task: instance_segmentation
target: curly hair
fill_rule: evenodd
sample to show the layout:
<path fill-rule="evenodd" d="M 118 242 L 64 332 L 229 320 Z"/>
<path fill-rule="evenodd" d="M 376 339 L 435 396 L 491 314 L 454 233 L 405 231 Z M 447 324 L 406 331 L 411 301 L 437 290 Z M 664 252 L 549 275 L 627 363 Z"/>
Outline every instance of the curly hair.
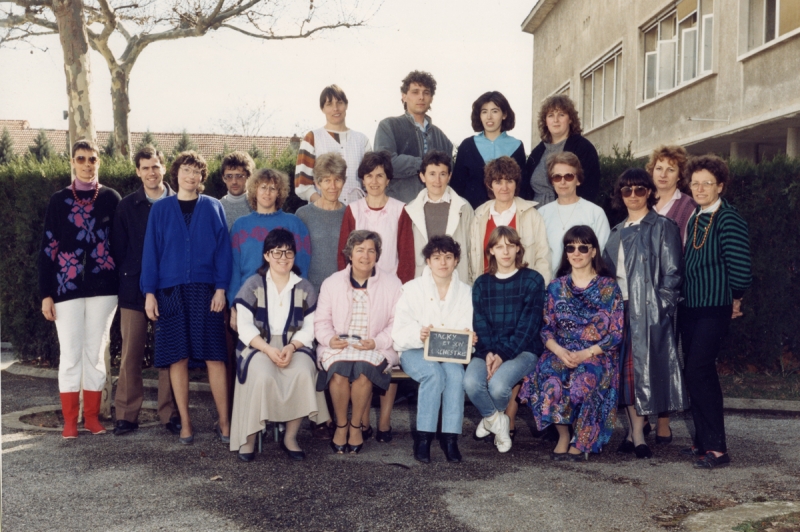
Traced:
<path fill-rule="evenodd" d="M 334 152 L 327 152 L 316 158 L 313 170 L 313 175 L 315 183 L 319 184 L 320 180 L 325 177 L 333 176 L 342 180 L 346 181 L 347 164 L 343 157 L 338 153 Z"/>
<path fill-rule="evenodd" d="M 520 269 L 528 267 L 528 263 L 524 261 L 524 257 L 525 249 L 521 242 L 521 238 L 515 229 L 507 226 L 499 226 L 493 230 L 489 237 L 487 244 L 484 250 L 485 257 L 488 257 L 488 274 L 493 275 L 497 273 L 498 269 L 497 261 L 494 255 L 488 251 L 498 244 L 504 237 L 509 244 L 516 245 L 518 249 L 515 260 L 515 268 Z"/>
<path fill-rule="evenodd" d="M 180 153 L 172 163 L 170 169 L 170 184 L 176 192 L 179 190 L 178 177 L 178 173 L 181 166 L 185 165 L 198 167 L 201 171 L 201 181 L 197 187 L 197 192 L 201 194 L 204 190 L 204 182 L 208 174 L 208 167 L 206 161 L 202 155 L 193 150 L 189 150 Z"/>
<path fill-rule="evenodd" d="M 271 169 L 266 168 L 258 171 L 247 180 L 246 185 L 247 201 L 253 211 L 257 211 L 257 192 L 260 185 L 264 183 L 273 183 L 277 189 L 277 195 L 275 205 L 276 209 L 280 209 L 289 194 L 289 178 L 285 173 L 279 170 Z"/>
<path fill-rule="evenodd" d="M 563 164 L 571 167 L 575 170 L 575 174 L 579 184 L 583 183 L 584 177 L 584 173 L 579 159 L 573 152 L 562 152 L 549 155 L 546 161 L 546 167 L 548 179 L 550 179 L 552 175 L 554 166 L 557 164 Z"/>
<path fill-rule="evenodd" d="M 693 157 L 689 159 L 686 168 L 686 172 L 689 181 L 694 173 L 702 170 L 706 170 L 714 176 L 718 185 L 727 185 L 730 180 L 730 174 L 728 166 L 720 157 L 711 154 Z M 724 194 L 726 188 L 724 187 L 721 194 Z"/>
<path fill-rule="evenodd" d="M 540 137 L 544 142 L 551 143 L 552 137 L 547 126 L 546 117 L 551 111 L 560 110 L 568 115 L 570 122 L 569 135 L 574 135 L 582 133 L 582 130 L 579 117 L 573 101 L 567 95 L 556 95 L 550 97 L 545 100 L 540 109 L 537 123 Z"/>
<path fill-rule="evenodd" d="M 490 91 L 481 95 L 472 105 L 471 124 L 474 131 L 477 132 L 483 131 L 484 129 L 480 116 L 483 105 L 491 102 L 501 109 L 502 113 L 507 117 L 501 122 L 501 132 L 512 130 L 515 126 L 515 114 L 508 101 L 503 94 L 497 91 Z"/>
<path fill-rule="evenodd" d="M 515 195 L 517 195 L 519 188 L 519 184 L 521 180 L 521 169 L 514 159 L 508 156 L 502 156 L 491 161 L 485 166 L 484 173 L 484 183 L 487 189 L 489 197 L 493 200 L 495 197 L 492 188 L 492 183 L 496 181 L 505 180 L 511 180 L 516 184 Z"/>
<path fill-rule="evenodd" d="M 456 261 L 459 261 L 461 257 L 461 248 L 459 243 L 454 240 L 450 235 L 437 235 L 432 237 L 422 249 L 422 255 L 427 260 L 431 258 L 434 253 L 452 253 Z"/>
<path fill-rule="evenodd" d="M 433 76 L 428 72 L 416 70 L 411 72 L 402 80 L 400 89 L 402 94 L 407 94 L 412 83 L 416 83 L 431 91 L 431 96 L 435 96 L 435 93 L 437 84 Z M 402 102 L 405 110 L 407 107 L 405 102 Z"/>
<path fill-rule="evenodd" d="M 222 161 L 220 173 L 224 175 L 226 169 L 240 168 L 244 170 L 248 179 L 251 176 L 255 170 L 255 163 L 252 157 L 248 153 L 241 151 L 235 151 L 225 156 Z"/>
<path fill-rule="evenodd" d="M 648 162 L 645 167 L 646 170 L 652 177 L 654 168 L 658 161 L 665 160 L 677 166 L 678 168 L 678 188 L 685 192 L 688 191 L 688 177 L 686 173 L 686 167 L 688 160 L 688 155 L 686 151 L 682 146 L 674 145 L 667 146 L 663 145 L 655 149 L 651 154 Z"/>
<path fill-rule="evenodd" d="M 371 240 L 374 244 L 376 251 L 376 263 L 380 258 L 382 251 L 382 241 L 380 235 L 376 232 L 365 230 L 354 230 L 349 235 L 345 246 L 342 251 L 343 254 L 347 263 L 350 265 L 354 248 L 367 240 Z"/>
<path fill-rule="evenodd" d="M 647 188 L 651 193 L 647 199 L 647 207 L 652 208 L 658 201 L 656 195 L 657 191 L 651 175 L 643 169 L 637 168 L 629 168 L 622 173 L 617 180 L 614 190 L 614 195 L 612 199 L 612 207 L 623 212 L 627 209 L 621 193 L 621 189 L 626 186 L 641 186 Z"/>

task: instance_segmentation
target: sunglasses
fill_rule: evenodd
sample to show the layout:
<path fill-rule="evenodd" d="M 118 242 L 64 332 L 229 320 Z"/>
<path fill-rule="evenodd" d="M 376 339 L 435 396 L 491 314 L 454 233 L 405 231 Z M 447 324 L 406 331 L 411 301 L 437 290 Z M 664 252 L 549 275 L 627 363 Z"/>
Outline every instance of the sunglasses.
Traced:
<path fill-rule="evenodd" d="M 96 164 L 98 162 L 99 158 L 96 156 L 91 156 L 87 157 L 82 155 L 79 155 L 74 158 L 77 163 L 80 164 L 85 164 L 88 158 L 88 162 L 92 164 Z"/>
<path fill-rule="evenodd" d="M 555 174 L 550 177 L 551 182 L 556 183 L 560 182 L 563 178 L 566 182 L 571 182 L 576 179 L 576 175 L 572 173 L 568 173 L 564 174 Z"/>
<path fill-rule="evenodd" d="M 647 194 L 649 189 L 647 187 L 638 185 L 634 185 L 632 186 L 624 186 L 620 188 L 621 193 L 622 197 L 627 198 L 634 194 L 638 197 L 645 197 Z"/>
<path fill-rule="evenodd" d="M 593 247 L 590 245 L 578 245 L 570 244 L 565 246 L 565 250 L 567 254 L 575 253 L 576 249 L 580 254 L 588 254 Z"/>

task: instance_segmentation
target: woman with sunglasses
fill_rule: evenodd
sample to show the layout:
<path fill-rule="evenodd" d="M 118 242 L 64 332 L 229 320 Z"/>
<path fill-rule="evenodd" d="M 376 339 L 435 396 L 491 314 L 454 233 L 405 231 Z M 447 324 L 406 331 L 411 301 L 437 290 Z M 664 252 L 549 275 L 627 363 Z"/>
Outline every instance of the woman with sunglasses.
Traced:
<path fill-rule="evenodd" d="M 285 422 L 285 430 L 282 448 L 292 460 L 301 461 L 306 457 L 296 438 L 302 419 L 308 417 L 313 422 L 322 423 L 330 419 L 323 394 L 315 391 L 317 372 L 315 365 L 316 354 L 312 351 L 314 338 L 314 315 L 318 294 L 310 282 L 300 277 L 298 268 L 295 264 L 296 250 L 295 235 L 283 228 L 275 228 L 266 236 L 263 246 L 263 263 L 254 275 L 247 279 L 235 298 L 239 339 L 237 350 L 237 376 L 234 393 L 230 449 L 238 452 L 239 459 L 248 462 L 254 460 L 254 446 L 257 434 L 265 427 L 266 421 Z"/>
<path fill-rule="evenodd" d="M 708 469 L 727 465 L 730 461 L 727 449 L 723 412 L 723 398 L 715 363 L 722 341 L 727 333 L 731 320 L 742 316 L 742 296 L 752 283 L 748 225 L 733 206 L 720 196 L 729 183 L 730 175 L 726 163 L 716 156 L 707 155 L 690 159 L 687 167 L 692 195 L 698 206 L 688 223 L 689 230 L 685 250 L 685 281 L 682 291 L 683 298 L 678 316 L 683 350 L 686 354 L 685 375 L 691 402 L 691 411 L 696 431 L 692 447 L 681 452 L 696 459 L 695 468 Z"/>
<path fill-rule="evenodd" d="M 558 269 L 562 258 L 563 244 L 563 237 L 570 228 L 577 225 L 586 225 L 593 229 L 599 243 L 599 250 L 601 254 L 610 233 L 608 220 L 603 209 L 591 202 L 578 196 L 577 191 L 585 179 L 579 158 L 574 154 L 567 151 L 550 155 L 547 161 L 547 175 L 557 195 L 557 200 L 540 208 L 539 212 L 544 218 L 551 255 L 553 272 Z"/>
<path fill-rule="evenodd" d="M 650 175 L 643 169 L 628 169 L 618 179 L 615 189 L 614 208 L 627 211 L 627 218 L 612 229 L 602 257 L 615 275 L 625 301 L 625 340 L 622 353 L 621 367 L 620 404 L 625 405 L 630 429 L 617 451 L 621 453 L 635 453 L 637 458 L 650 458 L 653 454 L 645 442 L 644 429 L 647 415 L 684 410 L 688 403 L 677 353 L 677 344 L 673 318 L 679 298 L 683 272 L 683 257 L 680 232 L 675 222 L 657 214 L 653 207 L 657 201 L 656 188 Z"/>
<path fill-rule="evenodd" d="M 117 304 L 118 282 L 115 262 L 109 253 L 109 235 L 120 196 L 115 190 L 99 184 L 99 150 L 93 142 L 82 140 L 73 144 L 71 165 L 73 176 L 71 185 L 53 194 L 47 208 L 41 250 L 38 256 L 38 273 L 43 317 L 55 323 L 60 347 L 58 380 L 64 423 L 62 437 L 66 439 L 78 438 L 79 392 L 83 388 L 84 410 L 84 428 L 93 434 L 101 434 L 107 431 L 98 419 L 103 388 L 107 382 L 104 354 Z"/>
<path fill-rule="evenodd" d="M 541 336 L 545 348 L 534 372 L 525 378 L 520 395 L 521 402 L 529 403 L 539 431 L 555 424 L 559 440 L 550 458 L 556 461 L 584 461 L 588 452 L 599 453 L 612 435 L 616 416 L 619 378 L 619 350 L 622 342 L 623 314 L 621 293 L 599 253 L 599 243 L 592 229 L 584 224 L 569 228 L 563 238 L 563 249 L 556 279 L 548 285 Z"/>

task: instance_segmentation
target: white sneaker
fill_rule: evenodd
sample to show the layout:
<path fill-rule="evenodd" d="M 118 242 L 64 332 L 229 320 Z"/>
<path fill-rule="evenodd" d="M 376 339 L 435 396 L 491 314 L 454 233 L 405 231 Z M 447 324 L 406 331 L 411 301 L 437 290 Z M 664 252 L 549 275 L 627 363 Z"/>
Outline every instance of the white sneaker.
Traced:
<path fill-rule="evenodd" d="M 486 418 L 482 418 L 477 425 L 475 435 L 478 439 L 484 438 L 490 435 L 490 431 L 486 428 L 491 426 L 492 422 L 491 420 L 495 417 L 497 413 L 492 416 Z"/>
<path fill-rule="evenodd" d="M 510 421 L 507 415 L 503 413 L 499 413 L 499 415 L 492 425 L 490 429 L 495 435 L 495 439 L 494 442 L 499 452 L 504 453 L 509 451 L 512 446 L 512 441 L 509 432 Z"/>

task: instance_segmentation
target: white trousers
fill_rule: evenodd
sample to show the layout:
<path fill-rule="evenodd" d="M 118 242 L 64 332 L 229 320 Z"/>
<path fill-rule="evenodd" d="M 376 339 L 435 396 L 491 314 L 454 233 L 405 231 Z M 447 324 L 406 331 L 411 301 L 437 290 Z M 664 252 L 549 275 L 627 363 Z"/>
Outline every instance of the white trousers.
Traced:
<path fill-rule="evenodd" d="M 117 296 L 96 296 L 55 303 L 56 318 L 55 322 L 60 345 L 60 358 L 58 379 L 60 392 L 79 392 L 83 381 L 83 389 L 90 391 L 102 391 L 105 385 L 106 373 L 104 354 L 109 341 L 110 329 L 118 302 Z"/>

